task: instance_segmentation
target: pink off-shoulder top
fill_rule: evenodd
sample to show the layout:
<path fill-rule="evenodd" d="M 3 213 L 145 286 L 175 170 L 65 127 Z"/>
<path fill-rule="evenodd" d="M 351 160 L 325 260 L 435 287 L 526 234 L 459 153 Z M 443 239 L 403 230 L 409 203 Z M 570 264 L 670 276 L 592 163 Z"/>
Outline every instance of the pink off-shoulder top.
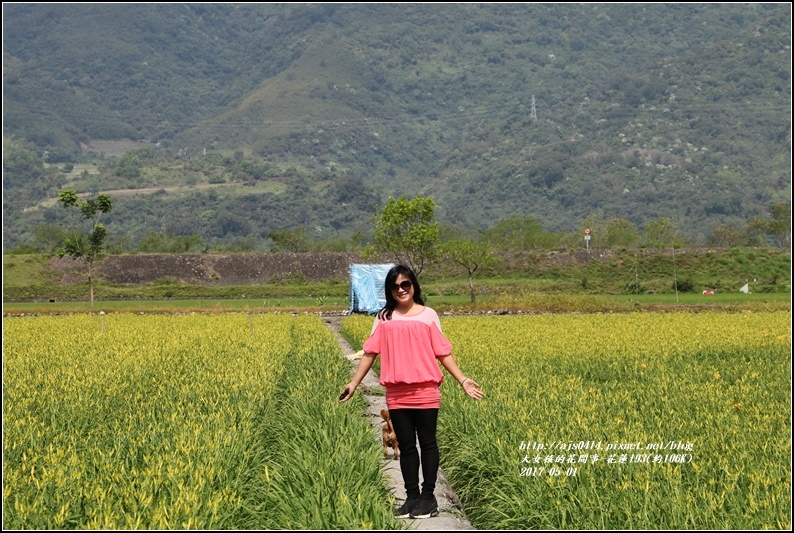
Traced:
<path fill-rule="evenodd" d="M 444 378 L 436 359 L 451 355 L 452 345 L 443 335 L 437 313 L 427 306 L 417 314 L 413 315 L 402 315 L 394 311 L 390 320 L 381 320 L 376 318 L 371 335 L 364 343 L 363 348 L 365 352 L 379 354 L 381 358 L 380 369 L 380 383 L 386 387 L 386 400 L 388 409 L 415 408 L 440 408 L 440 395 L 439 386 Z"/>

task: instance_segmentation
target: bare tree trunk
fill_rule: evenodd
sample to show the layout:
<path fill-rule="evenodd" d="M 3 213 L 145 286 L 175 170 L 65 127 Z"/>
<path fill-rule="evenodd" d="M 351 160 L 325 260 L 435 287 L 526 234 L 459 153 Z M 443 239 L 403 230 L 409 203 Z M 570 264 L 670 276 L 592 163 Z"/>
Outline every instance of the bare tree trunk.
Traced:
<path fill-rule="evenodd" d="M 473 284 L 473 271 L 470 271 L 469 282 L 470 290 L 471 302 L 475 304 L 475 290 Z"/>
<path fill-rule="evenodd" d="M 93 310 L 94 304 L 94 294 L 92 278 L 92 268 L 90 264 L 89 265 L 88 275 L 89 289 L 91 307 Z"/>

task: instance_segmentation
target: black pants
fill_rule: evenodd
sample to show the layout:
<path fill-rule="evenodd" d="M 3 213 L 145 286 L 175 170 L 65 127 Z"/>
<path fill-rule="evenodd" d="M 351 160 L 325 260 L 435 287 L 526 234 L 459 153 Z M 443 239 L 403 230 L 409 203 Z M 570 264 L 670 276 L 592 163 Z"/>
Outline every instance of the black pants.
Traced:
<path fill-rule="evenodd" d="M 421 463 L 423 479 L 421 496 L 427 498 L 433 497 L 439 465 L 439 452 L 436 439 L 436 433 L 438 414 L 438 409 L 396 409 L 389 411 L 398 442 L 400 453 L 400 466 L 404 481 L 407 498 L 411 499 L 420 498 L 419 479 L 420 456 L 416 446 L 417 438 L 421 449 Z"/>

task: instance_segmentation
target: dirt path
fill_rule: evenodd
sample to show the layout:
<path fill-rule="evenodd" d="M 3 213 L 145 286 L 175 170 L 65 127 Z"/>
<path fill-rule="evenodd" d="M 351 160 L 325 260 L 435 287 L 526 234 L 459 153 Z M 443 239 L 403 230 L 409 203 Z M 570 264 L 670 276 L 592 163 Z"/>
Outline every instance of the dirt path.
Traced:
<path fill-rule="evenodd" d="M 196 190 L 229 187 L 238 187 L 243 186 L 244 182 L 239 181 L 216 184 L 203 183 L 192 185 L 179 184 L 173 185 L 157 185 L 149 187 L 105 190 L 99 192 L 99 194 L 106 194 L 115 198 L 138 194 L 143 195 L 153 194 L 159 191 L 163 190 L 170 193 L 192 191 Z M 33 206 L 23 209 L 23 211 L 28 211 L 39 208 L 56 206 L 58 202 L 58 198 L 48 198 Z M 77 195 L 81 198 L 93 196 L 93 194 L 88 192 L 82 192 Z"/>
<path fill-rule="evenodd" d="M 418 520 L 409 520 L 411 529 L 418 530 L 475 530 L 463 514 L 458 497 L 450 487 L 442 470 L 439 470 L 435 493 L 438 502 L 440 513 L 438 517 Z M 381 409 L 386 409 L 384 388 L 380 384 L 374 373 L 370 370 L 356 391 L 363 394 L 367 401 L 366 415 L 373 427 L 373 437 L 380 444 L 380 432 L 383 421 L 379 414 Z M 389 458 L 384 460 L 384 469 L 393 493 L 399 506 L 406 497 L 398 461 L 393 460 L 393 454 L 389 449 Z M 337 336 L 343 355 L 349 355 L 356 352 L 339 333 L 342 316 L 324 317 L 326 324 Z M 355 360 L 351 362 L 351 375 L 356 371 L 359 361 Z"/>

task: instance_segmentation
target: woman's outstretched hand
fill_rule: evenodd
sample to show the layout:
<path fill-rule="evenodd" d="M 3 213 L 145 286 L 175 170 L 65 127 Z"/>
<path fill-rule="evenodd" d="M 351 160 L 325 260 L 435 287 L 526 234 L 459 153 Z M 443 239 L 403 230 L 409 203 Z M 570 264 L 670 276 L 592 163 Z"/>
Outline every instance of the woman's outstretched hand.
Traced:
<path fill-rule="evenodd" d="M 480 389 L 480 385 L 472 379 L 467 378 L 464 382 L 462 386 L 467 395 L 477 400 L 482 399 L 486 394 Z"/>
<path fill-rule="evenodd" d="M 353 383 L 348 383 L 343 389 L 339 398 L 339 403 L 344 402 L 350 399 L 353 395 L 356 389 L 356 385 L 351 384 Z"/>

